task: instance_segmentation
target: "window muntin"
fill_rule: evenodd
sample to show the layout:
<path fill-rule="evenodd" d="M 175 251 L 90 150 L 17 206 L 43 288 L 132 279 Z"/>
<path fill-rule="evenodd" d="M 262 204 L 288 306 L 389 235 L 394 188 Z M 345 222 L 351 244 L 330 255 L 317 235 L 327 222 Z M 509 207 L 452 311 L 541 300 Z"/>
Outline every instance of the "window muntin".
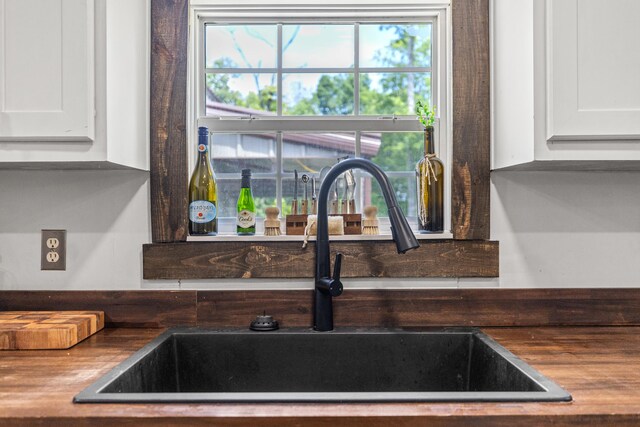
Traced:
<path fill-rule="evenodd" d="M 244 24 L 240 25 L 228 24 L 220 25 L 208 24 L 205 31 L 207 51 L 205 60 L 207 68 L 259 68 L 275 68 L 277 64 L 277 28 L 273 25 L 251 25 Z M 251 49 L 245 49 L 248 45 Z"/>
<path fill-rule="evenodd" d="M 344 116 L 354 114 L 354 80 L 352 74 L 336 73 L 285 73 L 283 77 L 283 115 L 294 116 Z"/>
<path fill-rule="evenodd" d="M 430 67 L 432 54 L 431 50 L 432 44 L 432 23 L 401 24 L 391 23 L 385 23 L 371 24 L 359 24 L 360 54 L 359 66 L 364 68 L 369 67 L 373 68 L 380 67 Z M 394 42 L 399 48 L 391 50 L 385 48 Z"/>
<path fill-rule="evenodd" d="M 206 114 L 216 116 L 235 116 L 258 115 L 267 115 L 276 111 L 275 86 L 276 75 L 272 73 L 254 73 L 250 74 L 233 72 L 234 73 L 207 73 L 205 78 L 206 84 L 206 93 L 207 105 Z"/>
<path fill-rule="evenodd" d="M 354 24 L 288 24 L 282 26 L 283 41 L 282 54 L 282 67 L 286 69 L 295 68 L 353 68 L 354 64 L 353 54 L 354 50 Z"/>
<path fill-rule="evenodd" d="M 330 167 L 334 165 L 337 159 L 347 156 L 351 157 L 355 156 L 356 140 L 355 133 L 296 133 L 288 132 L 282 134 L 283 144 L 282 169 L 284 173 L 290 174 L 297 170 L 301 173 L 313 174 L 317 176 L 318 172 L 324 167 Z"/>
<path fill-rule="evenodd" d="M 431 73 L 411 73 L 398 72 L 394 73 L 362 73 L 360 77 L 360 104 L 359 109 L 361 115 L 382 115 L 386 114 L 409 115 L 413 113 L 416 100 L 431 102 Z M 412 102 L 398 103 L 398 99 L 409 99 L 411 96 Z M 375 95 L 395 93 L 396 97 L 380 96 Z"/>
<path fill-rule="evenodd" d="M 274 174 L 277 167 L 277 160 L 276 145 L 277 137 L 275 133 L 263 133 L 259 134 L 245 133 L 213 133 L 210 140 L 211 148 L 212 165 L 217 175 L 228 174 L 235 174 L 242 170 L 247 168 L 251 169 L 254 174 Z"/>
<path fill-rule="evenodd" d="M 421 127 L 415 118 L 412 106 L 418 100 L 433 102 L 438 106 L 440 118 L 436 123 L 438 155 L 447 163 L 450 155 L 446 97 L 447 90 L 446 75 L 447 64 L 442 42 L 446 35 L 442 26 L 447 22 L 440 13 L 426 12 L 413 14 L 412 18 L 392 18 L 393 13 L 378 13 L 378 17 L 332 18 L 297 19 L 293 16 L 256 19 L 256 24 L 239 16 L 225 20 L 212 13 L 199 17 L 200 28 L 203 33 L 211 26 L 226 26 L 258 25 L 277 29 L 276 68 L 204 68 L 205 42 L 201 43 L 199 64 L 206 71 L 200 75 L 227 76 L 231 79 L 268 82 L 270 93 L 254 94 L 252 102 L 221 105 L 202 95 L 195 97 L 200 100 L 195 112 L 198 124 L 208 126 L 213 133 L 239 133 L 256 130 L 275 133 L 276 156 L 274 160 L 275 171 L 260 173 L 261 178 L 274 178 L 276 189 L 274 200 L 286 215 L 293 191 L 292 168 L 317 175 L 322 164 L 334 164 L 335 143 L 329 140 L 341 134 L 351 135 L 353 147 L 344 153 L 369 158 L 381 164 L 397 187 L 397 197 L 408 217 L 415 217 L 415 164 L 422 156 Z M 286 45 L 294 46 L 298 43 L 314 53 L 322 51 L 319 47 L 309 49 L 309 33 L 323 34 L 323 39 L 335 29 L 341 44 L 350 46 L 353 31 L 352 61 L 341 60 L 327 64 L 319 57 L 305 63 L 299 55 L 287 58 Z M 412 55 L 375 55 L 376 47 L 397 32 L 414 33 L 421 48 Z M 359 176 L 357 194 L 359 210 L 366 204 L 382 204 L 377 184 L 357 171 Z M 313 146 L 311 138 L 315 133 L 329 136 L 324 155 L 299 159 L 291 150 L 295 143 Z M 403 136 L 414 141 L 417 146 L 403 152 L 403 162 L 381 162 L 382 154 L 388 151 L 386 147 Z M 323 78 L 326 86 L 339 84 L 340 90 L 331 90 L 328 97 L 317 96 L 318 83 Z M 291 40 L 296 28 L 299 34 L 306 33 L 306 39 Z M 448 201 L 450 172 L 448 167 L 445 190 Z M 391 93 L 396 93 L 396 99 L 384 99 Z M 295 141 L 288 141 L 294 132 L 299 138 Z M 230 195 L 229 203 L 234 205 L 236 195 Z M 380 216 L 385 216 L 387 210 L 381 205 Z M 256 98 L 263 99 L 258 109 L 255 103 Z M 248 97 L 250 91 L 245 84 L 244 96 Z M 377 31 L 383 34 L 376 38 L 370 36 Z M 205 79 L 199 77 L 200 87 Z M 299 140 L 307 135 L 309 141 Z"/>
<path fill-rule="evenodd" d="M 241 180 L 236 177 L 240 174 L 238 173 L 231 178 L 217 178 L 218 194 L 219 217 L 236 217 L 237 213 L 236 205 L 241 186 Z M 252 192 L 254 199 L 256 210 L 256 216 L 265 218 L 265 208 L 276 205 L 276 182 L 275 178 L 259 178 L 252 176 Z M 233 230 L 235 231 L 235 222 Z"/>

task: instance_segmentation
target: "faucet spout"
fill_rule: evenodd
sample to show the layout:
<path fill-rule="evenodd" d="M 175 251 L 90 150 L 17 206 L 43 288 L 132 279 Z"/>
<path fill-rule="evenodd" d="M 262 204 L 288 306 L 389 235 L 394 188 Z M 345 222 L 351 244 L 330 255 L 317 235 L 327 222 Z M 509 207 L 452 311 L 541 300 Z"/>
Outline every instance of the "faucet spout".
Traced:
<path fill-rule="evenodd" d="M 341 174 L 350 169 L 362 169 L 370 173 L 379 182 L 388 209 L 393 239 L 396 243 L 398 254 L 420 247 L 405 217 L 397 205 L 395 194 L 387 176 L 381 168 L 371 161 L 361 158 L 352 158 L 340 162 L 330 169 L 321 184 L 318 199 L 317 224 L 315 288 L 314 313 L 314 329 L 320 331 L 328 331 L 333 330 L 333 316 L 332 297 L 342 294 L 342 284 L 339 277 L 341 254 L 336 255 L 336 274 L 331 278 L 330 271 L 330 252 L 328 228 L 327 200 L 331 185 Z"/>

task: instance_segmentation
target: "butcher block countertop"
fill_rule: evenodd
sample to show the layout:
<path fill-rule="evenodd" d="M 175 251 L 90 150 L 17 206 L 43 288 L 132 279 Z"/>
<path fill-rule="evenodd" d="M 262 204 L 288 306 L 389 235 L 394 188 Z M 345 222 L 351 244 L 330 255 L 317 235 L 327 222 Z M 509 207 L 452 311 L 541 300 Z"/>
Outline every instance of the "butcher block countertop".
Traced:
<path fill-rule="evenodd" d="M 146 426 L 185 425 L 246 426 L 407 426 L 411 425 L 448 426 L 452 425 L 501 426 L 573 425 L 580 426 L 640 426 L 640 327 L 520 327 L 516 328 L 482 328 L 486 333 L 572 394 L 573 402 L 545 403 L 474 403 L 276 404 L 73 404 L 72 397 L 162 332 L 162 329 L 141 329 L 107 328 L 68 350 L 0 351 L 0 425 Z"/>

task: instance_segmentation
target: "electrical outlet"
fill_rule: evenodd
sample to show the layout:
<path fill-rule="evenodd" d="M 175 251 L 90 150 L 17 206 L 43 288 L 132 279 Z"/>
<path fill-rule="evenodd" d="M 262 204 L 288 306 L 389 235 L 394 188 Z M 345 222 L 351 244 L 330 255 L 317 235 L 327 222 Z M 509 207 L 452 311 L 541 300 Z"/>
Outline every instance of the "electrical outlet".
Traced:
<path fill-rule="evenodd" d="M 51 249 L 55 249 L 59 247 L 60 242 L 58 238 L 52 237 L 53 238 L 49 238 L 46 240 L 46 244 L 47 248 Z"/>
<path fill-rule="evenodd" d="M 41 259 L 41 270 L 66 270 L 66 230 L 42 230 Z"/>

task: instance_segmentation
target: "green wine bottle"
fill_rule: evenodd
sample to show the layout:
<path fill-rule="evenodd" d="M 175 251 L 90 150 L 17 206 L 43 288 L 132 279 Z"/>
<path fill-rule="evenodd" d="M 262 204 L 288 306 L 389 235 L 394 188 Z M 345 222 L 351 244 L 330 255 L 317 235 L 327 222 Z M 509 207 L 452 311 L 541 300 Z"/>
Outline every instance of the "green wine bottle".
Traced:
<path fill-rule="evenodd" d="M 256 226 L 256 212 L 255 205 L 251 189 L 251 169 L 242 169 L 242 177 L 241 188 L 237 204 L 237 235 L 254 235 Z"/>
<path fill-rule="evenodd" d="M 208 148 L 208 137 L 209 133 L 207 127 L 198 127 L 198 159 L 189 183 L 189 233 L 192 235 L 216 235 L 218 230 L 217 209 L 217 189 L 215 177 L 210 160 Z"/>
<path fill-rule="evenodd" d="M 424 158 L 418 162 L 416 167 L 417 189 L 418 226 L 420 233 L 442 233 L 444 230 L 444 163 L 435 155 L 433 135 L 434 130 L 432 126 L 427 126 L 424 132 Z"/>

